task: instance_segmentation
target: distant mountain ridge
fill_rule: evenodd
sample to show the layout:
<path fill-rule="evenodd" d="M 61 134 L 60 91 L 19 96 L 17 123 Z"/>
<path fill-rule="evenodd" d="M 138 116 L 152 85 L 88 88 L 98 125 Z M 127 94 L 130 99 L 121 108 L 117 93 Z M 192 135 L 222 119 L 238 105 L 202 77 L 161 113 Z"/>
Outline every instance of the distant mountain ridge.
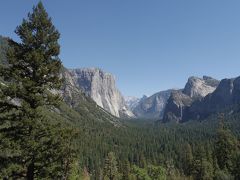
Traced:
<path fill-rule="evenodd" d="M 138 103 L 132 110 L 135 116 L 139 118 L 154 119 L 159 119 L 163 117 L 164 112 L 167 101 L 169 98 L 173 90 L 171 89 L 169 90 L 163 91 L 156 93 L 153 95 L 149 97 L 143 97 Z"/>
<path fill-rule="evenodd" d="M 132 110 L 137 106 L 141 99 L 142 98 L 138 98 L 133 96 L 127 96 L 125 97 L 124 97 L 126 105 L 127 105 L 130 110 Z"/>
<path fill-rule="evenodd" d="M 180 123 L 191 120 L 200 120 L 229 108 L 240 105 L 240 77 L 228 79 L 224 79 L 220 81 L 208 76 L 204 76 L 201 78 L 193 76 L 189 78 L 184 88 L 179 90 L 171 89 L 153 94 L 152 96 L 139 98 L 131 97 L 124 98 L 116 86 L 115 79 L 113 75 L 98 68 L 65 69 L 63 66 L 61 74 L 64 81 L 62 89 L 55 93 L 60 93 L 67 104 L 74 109 L 78 108 L 81 112 L 88 113 L 90 117 L 92 113 L 104 116 L 108 120 L 106 121 L 117 122 L 114 117 L 127 118 L 162 119 L 163 122 L 175 121 Z M 0 36 L 0 63 L 6 63 L 7 38 Z M 3 81 L 0 76 L 0 81 Z"/>

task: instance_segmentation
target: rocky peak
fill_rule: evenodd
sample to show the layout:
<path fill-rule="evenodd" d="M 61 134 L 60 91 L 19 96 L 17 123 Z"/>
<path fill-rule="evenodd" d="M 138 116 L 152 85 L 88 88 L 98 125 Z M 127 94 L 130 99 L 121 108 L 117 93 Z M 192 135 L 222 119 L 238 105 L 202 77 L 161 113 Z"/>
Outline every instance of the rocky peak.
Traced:
<path fill-rule="evenodd" d="M 185 113 L 188 109 L 195 101 L 199 101 L 208 95 L 215 91 L 219 83 L 219 81 L 208 76 L 203 76 L 203 78 L 200 78 L 192 76 L 188 80 L 183 90 L 175 91 L 173 92 L 168 100 L 164 114 L 164 118 L 163 118 L 165 122 L 170 120 L 174 120 L 178 122 L 180 122 L 184 121 Z"/>
<path fill-rule="evenodd" d="M 211 93 L 215 90 L 219 83 L 220 82 L 212 78 L 207 76 L 203 76 L 203 78 L 193 77 L 195 76 L 188 78 L 188 82 L 187 82 L 183 91 L 183 93 L 189 96 L 194 99 L 202 98 L 206 96 L 207 94 Z"/>
<path fill-rule="evenodd" d="M 125 115 L 129 117 L 133 117 L 134 116 L 130 110 L 128 108 L 125 103 L 125 101 L 119 90 L 117 88 L 115 83 L 115 79 L 113 75 L 109 73 L 105 72 L 98 68 L 84 68 L 82 69 L 70 69 L 69 71 L 74 83 L 75 84 L 87 95 L 93 99 L 98 105 L 117 117 L 120 117 L 120 115 Z"/>
<path fill-rule="evenodd" d="M 186 120 L 193 119 L 201 119 L 205 118 L 214 113 L 218 113 L 224 110 L 227 110 L 239 104 L 240 100 L 240 77 L 236 77 L 238 78 L 228 79 L 223 79 L 219 84 L 219 85 L 216 90 L 212 93 L 208 95 L 201 100 L 196 101 L 190 106 L 188 111 L 184 114 L 186 114 Z"/>

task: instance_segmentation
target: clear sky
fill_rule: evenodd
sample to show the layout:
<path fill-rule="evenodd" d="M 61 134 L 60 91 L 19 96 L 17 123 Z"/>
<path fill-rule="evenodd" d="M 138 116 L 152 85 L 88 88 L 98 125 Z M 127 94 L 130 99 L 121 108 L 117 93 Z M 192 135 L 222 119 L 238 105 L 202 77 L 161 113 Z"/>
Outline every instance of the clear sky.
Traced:
<path fill-rule="evenodd" d="M 90 67 L 99 67 L 108 72 L 113 73 L 116 77 L 117 85 L 123 94 L 140 97 L 144 94 L 150 95 L 156 92 L 170 88 L 180 88 L 184 86 L 188 77 L 193 75 L 198 76 L 208 75 L 220 79 L 227 77 L 240 76 L 240 0 L 42 0 L 55 25 L 61 34 L 61 58 L 65 66 L 69 68 Z M 20 24 L 22 20 L 38 1 L 32 0 L 1 0 L 0 5 L 0 34 L 17 39 L 14 30 L 16 26 Z"/>

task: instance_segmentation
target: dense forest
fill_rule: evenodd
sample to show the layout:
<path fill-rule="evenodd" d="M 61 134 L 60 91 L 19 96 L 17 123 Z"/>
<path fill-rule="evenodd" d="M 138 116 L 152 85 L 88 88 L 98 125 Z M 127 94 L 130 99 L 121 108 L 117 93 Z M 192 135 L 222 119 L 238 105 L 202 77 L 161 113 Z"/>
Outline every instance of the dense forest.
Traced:
<path fill-rule="evenodd" d="M 1 43 L 0 56 L 0 160 L 0 179 L 56 179 L 85 180 L 89 179 L 102 180 L 165 180 L 170 179 L 219 180 L 240 179 L 240 146 L 239 142 L 240 134 L 239 129 L 240 107 L 236 107 L 234 113 L 223 112 L 212 116 L 202 121 L 191 121 L 181 124 L 172 122 L 166 123 L 159 121 L 137 119 L 133 120 L 118 119 L 105 112 L 90 99 L 83 94 L 77 94 L 79 103 L 77 106 L 71 107 L 53 90 L 60 90 L 64 83 L 59 74 L 63 68 L 58 56 L 60 52 L 59 40 L 60 34 L 53 25 L 41 1 L 16 30 L 21 42 L 18 43 L 9 38 L 5 38 Z"/>

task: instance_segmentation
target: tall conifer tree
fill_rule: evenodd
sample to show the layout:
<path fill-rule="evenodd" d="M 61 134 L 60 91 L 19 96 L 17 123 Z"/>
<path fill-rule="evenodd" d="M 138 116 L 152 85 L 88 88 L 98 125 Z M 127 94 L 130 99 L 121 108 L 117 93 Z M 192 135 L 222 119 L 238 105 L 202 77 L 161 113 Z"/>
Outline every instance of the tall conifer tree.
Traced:
<path fill-rule="evenodd" d="M 60 130 L 59 124 L 48 121 L 44 115 L 43 110 L 47 106 L 52 109 L 59 103 L 60 97 L 50 91 L 60 89 L 61 81 L 59 74 L 61 67 L 61 62 L 58 57 L 60 50 L 60 46 L 58 42 L 60 35 L 52 23 L 51 19 L 40 1 L 37 6 L 33 8 L 33 12 L 28 14 L 27 18 L 23 20 L 22 24 L 16 28 L 15 32 L 20 38 L 21 42 L 17 43 L 9 39 L 9 48 L 7 54 L 8 63 L 0 66 L 0 76 L 3 77 L 4 83 L 0 83 L 0 147 L 0 159 L 1 163 L 0 168 L 1 177 L 10 178 L 24 178 L 28 179 L 41 178 L 59 178 L 63 176 L 63 171 L 66 175 L 66 165 L 69 161 L 63 158 L 63 154 L 66 150 L 63 145 L 64 140 L 68 140 L 70 138 Z"/>

